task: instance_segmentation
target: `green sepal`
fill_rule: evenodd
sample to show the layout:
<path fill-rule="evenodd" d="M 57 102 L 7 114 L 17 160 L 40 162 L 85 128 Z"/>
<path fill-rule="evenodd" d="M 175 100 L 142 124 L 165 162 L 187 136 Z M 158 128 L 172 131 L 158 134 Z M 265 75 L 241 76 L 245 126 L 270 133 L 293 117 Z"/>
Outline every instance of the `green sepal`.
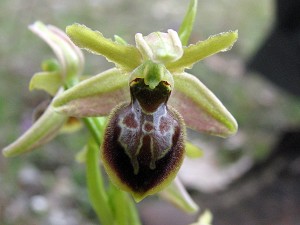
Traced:
<path fill-rule="evenodd" d="M 43 90 L 50 94 L 52 96 L 54 96 L 62 85 L 63 81 L 60 72 L 56 71 L 52 71 L 54 72 L 41 72 L 34 74 L 30 81 L 29 88 L 30 91 L 35 90 Z"/>
<path fill-rule="evenodd" d="M 42 116 L 22 135 L 14 142 L 9 145 L 3 149 L 3 156 L 9 157 L 16 156 L 23 153 L 28 152 L 44 144 L 54 138 L 58 133 L 60 129 L 66 121 L 68 117 L 59 113 L 55 112 L 51 106 L 49 106 Z"/>
<path fill-rule="evenodd" d="M 66 27 L 66 32 L 73 42 L 79 47 L 89 51 L 95 54 L 99 54 L 105 56 L 107 60 L 112 62 L 125 71 L 131 71 L 138 66 L 141 62 L 141 56 L 137 48 L 133 46 L 120 44 L 104 37 L 100 32 L 94 31 L 83 25 L 78 24 L 74 24 Z"/>
<path fill-rule="evenodd" d="M 188 47 L 184 48 L 184 52 L 182 57 L 178 60 L 174 62 L 169 63 L 166 65 L 167 69 L 171 71 L 180 72 L 184 70 L 186 68 L 191 68 L 193 64 L 207 57 L 216 53 L 225 51 L 230 50 L 233 45 L 236 41 L 238 37 L 238 31 L 228 31 L 230 32 L 225 32 L 215 35 L 211 36 L 207 39 L 205 41 L 201 41 L 197 43 L 194 45 L 189 45 Z"/>
<path fill-rule="evenodd" d="M 196 204 L 186 190 L 183 185 L 178 178 L 174 178 L 176 179 L 166 188 L 161 192 L 159 194 L 160 196 L 173 204 L 185 212 L 190 213 L 194 213 L 198 211 L 199 209 L 198 205 Z"/>
<path fill-rule="evenodd" d="M 106 71 L 83 81 L 59 95 L 53 100 L 53 105 L 56 111 L 69 115 L 69 116 L 80 117 L 104 116 L 108 115 L 113 108 L 121 102 L 130 100 L 130 95 L 129 91 L 128 82 L 129 76 L 122 74 L 119 70 L 114 68 Z"/>
<path fill-rule="evenodd" d="M 214 94 L 198 79 L 194 76 L 187 73 L 180 74 L 173 74 L 174 82 L 174 89 L 171 96 L 169 100 L 169 104 L 175 108 L 182 116 L 185 122 L 186 126 L 191 128 L 199 132 L 203 132 L 218 136 L 225 137 L 229 136 L 237 132 L 237 123 L 235 119 Z"/>
<path fill-rule="evenodd" d="M 203 150 L 199 148 L 199 147 L 195 145 L 190 142 L 186 142 L 185 145 L 186 152 L 186 156 L 190 158 L 198 158 L 203 156 Z"/>
<path fill-rule="evenodd" d="M 191 0 L 189 6 L 189 7 L 182 23 L 179 29 L 178 34 L 181 41 L 184 46 L 188 44 L 188 41 L 192 31 L 194 24 L 195 19 L 197 12 L 197 6 L 198 0 Z"/>

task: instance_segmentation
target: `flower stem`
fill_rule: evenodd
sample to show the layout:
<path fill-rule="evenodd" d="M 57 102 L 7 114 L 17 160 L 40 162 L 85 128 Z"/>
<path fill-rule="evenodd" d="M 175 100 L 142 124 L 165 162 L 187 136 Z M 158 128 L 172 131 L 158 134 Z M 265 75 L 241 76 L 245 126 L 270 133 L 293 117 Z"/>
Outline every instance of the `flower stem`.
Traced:
<path fill-rule="evenodd" d="M 101 173 L 101 167 L 99 166 L 100 154 L 100 150 L 99 150 L 102 140 L 102 134 L 103 136 L 106 121 L 106 117 L 90 117 L 88 118 L 84 118 L 83 120 L 90 132 L 92 136 L 88 143 L 88 147 L 86 161 L 86 172 L 88 188 L 89 198 L 92 205 L 97 215 L 100 222 L 104 225 L 141 225 L 137 211 L 135 206 L 132 200 L 128 195 L 128 194 L 118 189 L 112 184 L 110 184 L 111 190 L 113 193 L 110 194 L 106 191 Z"/>
<path fill-rule="evenodd" d="M 137 211 L 135 206 L 132 200 L 128 195 L 128 194 L 118 189 L 111 184 L 110 186 L 113 186 L 113 190 L 115 199 L 111 199 L 111 197 L 105 188 L 99 163 L 100 161 L 100 148 L 102 141 L 103 136 L 106 123 L 106 117 L 86 117 L 82 119 L 84 123 L 88 129 L 92 137 L 89 140 L 87 145 L 86 162 L 86 175 L 89 199 L 93 208 L 96 213 L 99 220 L 103 225 L 141 225 Z M 75 80 L 67 84 L 66 89 L 67 89 L 75 85 L 79 81 Z"/>
<path fill-rule="evenodd" d="M 101 144 L 101 143 L 103 132 L 104 127 L 100 125 L 103 123 L 105 123 L 100 120 L 105 120 L 105 118 L 100 118 L 102 117 L 97 118 L 93 117 L 85 117 L 87 118 L 83 118 L 83 121 L 87 127 L 98 146 L 102 145 Z"/>
<path fill-rule="evenodd" d="M 89 199 L 100 221 L 104 225 L 111 225 L 115 224 L 112 212 L 108 202 L 108 198 L 105 190 L 101 173 L 99 163 L 99 149 L 98 144 L 93 137 L 88 141 L 88 147 L 86 159 L 86 172 L 88 191 L 89 195 Z"/>

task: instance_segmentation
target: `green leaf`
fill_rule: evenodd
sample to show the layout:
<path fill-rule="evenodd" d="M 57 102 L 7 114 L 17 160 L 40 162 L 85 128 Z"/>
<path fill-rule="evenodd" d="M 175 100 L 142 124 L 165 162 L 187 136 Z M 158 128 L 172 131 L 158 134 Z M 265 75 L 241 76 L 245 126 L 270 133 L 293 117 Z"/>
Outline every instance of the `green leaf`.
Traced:
<path fill-rule="evenodd" d="M 55 137 L 68 118 L 67 116 L 55 112 L 51 106 L 49 106 L 42 116 L 38 120 L 21 136 L 14 142 L 9 145 L 3 149 L 3 155 L 7 157 L 15 156 L 23 153 L 28 152 L 48 142 Z"/>
<path fill-rule="evenodd" d="M 161 192 L 159 194 L 160 196 L 173 204 L 182 210 L 188 213 L 193 213 L 197 212 L 199 208 L 197 204 L 195 203 L 177 177 L 175 180 L 165 189 Z"/>
<path fill-rule="evenodd" d="M 100 32 L 92 30 L 83 25 L 78 24 L 74 24 L 67 27 L 66 31 L 68 35 L 75 44 L 79 47 L 87 50 L 95 54 L 99 54 L 105 56 L 109 61 L 113 62 L 122 69 L 126 71 L 131 71 L 138 66 L 141 62 L 141 56 L 139 52 L 136 47 L 130 45 L 126 45 L 120 44 L 104 37 Z"/>
<path fill-rule="evenodd" d="M 119 189 L 111 183 L 110 184 L 109 189 L 108 194 L 109 192 L 109 199 L 111 206 L 113 210 L 115 221 L 116 219 L 116 224 L 121 225 L 141 225 L 141 223 L 139 219 L 135 205 L 132 198 L 125 192 Z"/>
<path fill-rule="evenodd" d="M 62 85 L 62 83 L 63 83 L 61 74 L 57 71 L 53 71 L 55 72 L 41 72 L 34 74 L 34 75 L 31 79 L 29 86 L 30 91 L 35 90 L 43 90 L 50 94 L 52 96 L 54 96 Z"/>
<path fill-rule="evenodd" d="M 54 99 L 53 105 L 56 111 L 64 113 L 70 116 L 79 117 L 102 116 L 107 116 L 114 107 L 120 103 L 126 101 L 130 101 L 130 96 L 128 82 L 129 77 L 123 74 L 117 69 L 111 69 L 104 72 L 83 81 L 77 85 L 71 88 L 59 95 Z"/>
<path fill-rule="evenodd" d="M 175 108 L 182 116 L 186 125 L 191 128 L 199 132 L 203 132 L 218 136 L 225 137 L 229 136 L 237 132 L 237 124 L 234 118 L 223 105 L 217 97 L 199 80 L 194 76 L 187 73 L 183 73 L 181 74 L 174 74 L 174 89 L 171 96 L 170 95 L 169 104 Z"/>
<path fill-rule="evenodd" d="M 121 224 L 128 225 L 127 214 L 127 212 L 126 212 L 128 208 L 126 202 L 127 198 L 126 193 L 122 191 L 116 187 L 110 182 L 109 185 L 107 192 L 109 203 L 113 213 L 113 217 L 115 218 L 116 224 Z"/>
<path fill-rule="evenodd" d="M 184 46 L 188 44 L 188 41 L 192 31 L 194 24 L 195 19 L 197 12 L 197 5 L 198 1 L 196 0 L 191 0 L 189 6 L 188 10 L 180 27 L 178 33 L 181 41 Z"/>
<path fill-rule="evenodd" d="M 137 208 L 135 203 L 131 198 L 128 202 L 127 200 L 127 205 L 129 213 L 128 218 L 129 216 L 129 225 L 142 225 L 142 223 L 141 223 Z"/>
<path fill-rule="evenodd" d="M 238 37 L 238 31 L 230 31 L 228 32 L 220 33 L 220 34 L 212 36 L 210 36 L 207 40 L 198 42 L 194 45 L 189 45 L 188 47 L 184 48 L 184 53 L 182 57 L 178 60 L 174 62 L 169 63 L 165 66 L 172 72 L 173 71 L 182 71 L 186 68 L 190 68 L 193 64 L 211 55 L 215 54 L 219 52 L 230 50 L 233 45 L 236 41 Z"/>
<path fill-rule="evenodd" d="M 193 144 L 189 142 L 187 142 L 185 143 L 186 155 L 190 158 L 198 158 L 203 156 L 203 152 L 202 149 L 199 148 Z"/>

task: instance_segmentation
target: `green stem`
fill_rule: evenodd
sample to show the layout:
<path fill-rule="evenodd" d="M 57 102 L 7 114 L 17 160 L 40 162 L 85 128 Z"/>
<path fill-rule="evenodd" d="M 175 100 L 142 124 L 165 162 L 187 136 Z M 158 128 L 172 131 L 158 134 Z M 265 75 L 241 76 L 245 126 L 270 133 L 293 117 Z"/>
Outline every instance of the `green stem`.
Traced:
<path fill-rule="evenodd" d="M 105 117 L 87 117 L 82 119 L 92 136 L 88 141 L 86 157 L 86 175 L 88 191 L 89 199 L 93 208 L 96 213 L 99 220 L 103 225 L 115 225 L 113 212 L 109 204 L 109 200 L 105 188 L 101 172 L 101 168 L 99 164 L 100 156 L 100 148 L 102 140 L 102 135 L 104 132 Z M 72 80 L 66 84 L 66 90 L 74 86 L 78 83 L 78 80 Z"/>
<path fill-rule="evenodd" d="M 103 129 L 101 125 L 101 122 L 97 120 L 101 119 L 102 118 L 85 117 L 87 118 L 83 118 L 83 121 L 87 127 L 94 139 L 94 140 L 97 144 L 99 147 L 101 144 L 101 142 L 103 133 Z M 102 119 L 104 119 L 103 117 Z"/>
<path fill-rule="evenodd" d="M 100 154 L 100 148 L 105 127 L 106 121 L 106 117 L 88 117 L 82 119 L 91 134 L 93 138 L 89 139 L 86 158 L 86 173 L 89 199 L 97 215 L 100 222 L 104 225 L 141 225 L 138 214 L 136 208 L 134 204 L 127 194 L 120 190 L 114 187 L 115 198 L 113 199 L 113 203 L 114 209 L 109 203 L 110 199 L 104 185 L 102 176 L 101 171 L 101 167 L 99 166 Z"/>
<path fill-rule="evenodd" d="M 83 119 L 93 138 L 89 141 L 86 164 L 87 164 L 87 178 L 89 197 L 93 207 L 99 219 L 104 225 L 108 224 L 113 225 L 113 224 L 120 225 L 141 225 L 137 211 L 135 206 L 132 200 L 128 195 L 128 194 L 118 189 L 111 183 L 111 187 L 113 194 L 108 196 L 108 194 L 104 186 L 103 181 L 100 170 L 99 163 L 100 155 L 99 147 L 101 144 L 105 126 L 106 120 L 104 117 L 91 117 L 89 118 L 85 118 Z M 112 200 L 111 204 L 108 203 Z"/>
<path fill-rule="evenodd" d="M 89 195 L 89 199 L 100 221 L 104 225 L 111 225 L 115 224 L 113 214 L 109 205 L 108 200 L 107 194 L 106 194 L 102 177 L 99 164 L 99 146 L 95 139 L 91 138 L 88 143 L 88 147 L 86 159 L 86 171 L 88 191 Z"/>

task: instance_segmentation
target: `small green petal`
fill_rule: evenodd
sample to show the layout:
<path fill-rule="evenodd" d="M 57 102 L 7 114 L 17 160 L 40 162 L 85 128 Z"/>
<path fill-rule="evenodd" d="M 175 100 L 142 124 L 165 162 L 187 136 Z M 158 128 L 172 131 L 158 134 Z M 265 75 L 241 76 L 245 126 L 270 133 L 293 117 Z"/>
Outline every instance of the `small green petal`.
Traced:
<path fill-rule="evenodd" d="M 130 45 L 126 45 L 120 44 L 104 37 L 100 32 L 92 30 L 83 25 L 78 24 L 74 24 L 67 27 L 66 31 L 68 35 L 77 46 L 81 48 L 85 49 L 95 54 L 99 54 L 105 56 L 109 61 L 113 62 L 120 67 L 126 71 L 131 71 L 138 66 L 141 62 L 141 56 L 139 52 L 136 47 Z"/>
<path fill-rule="evenodd" d="M 217 97 L 198 79 L 194 76 L 187 73 L 183 73 L 181 74 L 174 74 L 173 78 L 175 83 L 173 92 L 169 100 L 169 104 L 175 108 L 182 116 L 187 126 L 199 132 L 205 132 L 217 136 L 226 137 L 236 133 L 237 129 L 237 124 L 234 118 L 223 105 Z"/>
<path fill-rule="evenodd" d="M 193 64 L 211 55 L 215 54 L 219 52 L 230 50 L 233 45 L 236 41 L 238 37 L 238 31 L 230 31 L 228 32 L 220 33 L 220 34 L 212 36 L 210 36 L 207 40 L 198 42 L 194 45 L 191 45 L 185 48 L 184 49 L 184 53 L 182 57 L 178 60 L 174 62 L 166 64 L 167 69 L 171 71 L 182 71 L 186 68 L 190 68 Z"/>
<path fill-rule="evenodd" d="M 159 193 L 161 197 L 169 201 L 176 206 L 184 211 L 188 213 L 194 213 L 198 211 L 199 209 L 198 205 L 195 203 L 182 184 L 177 177 L 175 180 L 165 189 L 161 192 Z"/>
<path fill-rule="evenodd" d="M 64 113 L 70 116 L 79 117 L 104 116 L 108 115 L 113 108 L 120 103 L 126 101 L 130 102 L 130 96 L 128 82 L 128 76 L 123 74 L 117 69 L 111 69 L 104 72 L 83 81 L 77 85 L 67 90 L 60 95 L 57 96 L 54 100 L 53 105 L 56 111 Z"/>
<path fill-rule="evenodd" d="M 30 91 L 35 90 L 43 90 L 50 94 L 52 96 L 54 96 L 62 85 L 63 82 L 62 79 L 60 72 L 56 71 L 52 72 L 42 72 L 34 74 L 34 75 L 31 79 L 29 86 Z"/>
<path fill-rule="evenodd" d="M 186 155 L 190 158 L 198 158 L 203 156 L 203 152 L 202 149 L 199 148 L 193 144 L 189 142 L 186 142 L 185 146 L 186 150 Z"/>
<path fill-rule="evenodd" d="M 181 25 L 178 33 L 181 41 L 184 46 L 188 44 L 188 41 L 192 31 L 194 24 L 195 19 L 197 12 L 197 5 L 198 1 L 196 0 L 191 0 L 189 6 L 188 10 L 183 21 Z"/>
<path fill-rule="evenodd" d="M 32 150 L 49 141 L 54 138 L 66 121 L 68 117 L 64 115 L 55 112 L 50 105 L 45 112 L 27 131 L 14 142 L 3 149 L 3 156 L 10 157 L 15 156 Z"/>

